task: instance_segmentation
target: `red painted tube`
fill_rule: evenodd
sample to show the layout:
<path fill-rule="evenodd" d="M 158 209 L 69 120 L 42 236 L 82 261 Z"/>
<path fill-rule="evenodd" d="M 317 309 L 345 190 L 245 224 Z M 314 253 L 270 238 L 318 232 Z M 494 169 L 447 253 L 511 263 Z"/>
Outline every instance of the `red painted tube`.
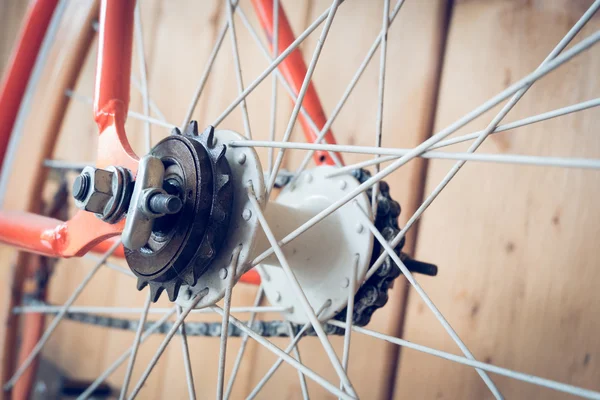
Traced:
<path fill-rule="evenodd" d="M 278 67 L 297 97 L 304 80 L 307 70 L 301 51 L 297 47 Z M 318 129 L 322 129 L 327 120 L 317 93 L 312 82 L 310 82 L 302 105 L 316 125 Z M 273 0 L 251 0 L 260 22 L 267 35 L 269 44 L 273 35 Z M 279 8 L 278 33 L 278 52 L 282 54 L 296 39 L 281 4 Z M 298 115 L 307 141 L 313 142 L 318 138 L 302 114 Z M 323 164 L 333 165 L 334 162 L 329 153 L 324 151 L 315 151 L 314 156 L 315 161 L 318 165 Z M 333 133 L 330 129 L 324 137 L 324 142 L 331 144 L 336 143 Z M 335 153 L 339 159 L 343 160 L 341 154 Z"/>
<path fill-rule="evenodd" d="M 40 47 L 59 0 L 36 0 L 31 2 L 16 46 L 0 87 L 0 170 L 1 170 L 4 158 L 16 118 L 31 74 L 35 64 Z"/>

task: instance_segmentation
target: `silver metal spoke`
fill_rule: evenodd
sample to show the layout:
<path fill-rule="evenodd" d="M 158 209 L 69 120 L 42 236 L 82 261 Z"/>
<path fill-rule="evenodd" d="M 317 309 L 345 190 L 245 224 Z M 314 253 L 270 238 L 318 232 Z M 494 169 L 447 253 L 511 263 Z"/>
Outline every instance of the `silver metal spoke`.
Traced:
<path fill-rule="evenodd" d="M 257 384 L 247 397 L 246 400 L 251 400 L 255 398 L 283 362 L 284 361 L 282 358 L 278 358 L 277 360 L 271 367 L 263 377 Z M 283 351 L 287 354 L 291 353 L 292 349 L 295 348 L 307 329 L 311 326 L 310 322 L 304 325 L 294 337 L 293 335 L 288 347 Z M 321 310 L 328 308 L 324 306 Z"/>
<path fill-rule="evenodd" d="M 132 313 L 137 314 L 143 312 L 143 308 L 117 307 L 87 306 L 70 306 L 68 312 L 79 313 L 110 314 Z M 284 313 L 292 311 L 290 307 L 272 306 L 264 306 L 262 307 L 231 307 L 230 313 L 266 313 L 279 312 Z M 30 313 L 42 313 L 51 314 L 59 312 L 64 306 L 38 305 L 32 305 L 30 306 L 18 306 L 13 308 L 13 313 L 17 314 Z M 162 314 L 170 312 L 172 308 L 153 308 L 149 310 L 149 314 Z M 211 309 L 204 308 L 191 310 L 192 314 L 200 314 L 215 313 Z"/>
<path fill-rule="evenodd" d="M 228 400 L 231 394 L 235 380 L 237 376 L 241 362 L 243 358 L 249 337 L 247 334 L 243 334 L 239 350 L 233 367 L 228 383 L 224 398 Z M 262 286 L 259 286 L 254 302 L 254 307 L 258 307 L 261 302 L 264 295 L 264 291 Z M 247 326 L 251 327 L 256 317 L 256 313 L 252 312 L 250 316 Z"/>
<path fill-rule="evenodd" d="M 406 233 L 445 188 L 466 162 L 466 160 L 459 160 L 452 168 L 414 213 L 401 230 L 391 241 L 393 248 L 397 245 L 406 234 Z M 600 7 L 600 0 L 596 0 L 592 5 L 574 25 L 557 45 L 544 60 L 536 70 L 540 70 L 559 55 L 592 17 Z M 484 130 L 479 132 L 476 140 L 469 148 L 467 153 L 474 153 L 488 136 L 497 129 L 498 125 L 502 120 L 512 109 L 524 95 L 534 82 L 532 82 L 518 91 L 513 96 Z M 386 258 L 381 255 L 371 268 L 375 271 L 383 262 Z M 552 162 L 552 160 L 537 158 L 538 162 Z M 557 166 L 561 166 L 568 167 L 565 165 L 559 165 L 562 160 L 556 160 Z M 534 163 L 537 159 L 526 158 Z"/>
<path fill-rule="evenodd" d="M 288 141 L 295 126 L 300 109 L 309 86 L 322 50 L 324 44 L 327 37 L 337 10 L 340 4 L 341 0 L 333 0 L 331 7 L 329 8 L 329 12 L 320 36 L 315 47 L 312 58 L 310 62 L 301 87 L 282 140 L 284 142 Z M 267 198 L 273 187 L 283 160 L 285 149 L 281 148 L 278 153 L 273 168 L 269 173 L 269 179 L 267 185 Z"/>
<path fill-rule="evenodd" d="M 122 386 L 119 398 L 120 400 L 124 400 L 127 393 L 137 354 L 141 342 L 141 338 L 147 318 L 149 309 L 151 304 L 151 294 L 148 289 L 148 294 L 140 318 L 133 343 L 128 365 L 125 376 Z"/>
<path fill-rule="evenodd" d="M 229 320 L 232 294 L 238 263 L 239 256 L 241 249 L 241 245 L 234 250 L 228 272 L 227 273 L 227 284 L 224 299 L 224 303 L 221 327 L 219 360 L 217 386 L 216 397 L 217 400 L 223 400 L 223 395 L 224 381 L 226 357 L 228 333 L 229 333 Z"/>
<path fill-rule="evenodd" d="M 134 34 L 139 65 L 139 70 L 141 81 L 141 91 L 143 103 L 143 115 L 150 118 L 150 110 L 147 75 L 147 67 L 142 27 L 140 5 L 141 1 L 137 1 L 135 6 L 134 17 Z M 144 131 L 146 150 L 148 153 L 152 147 L 151 138 L 151 127 L 150 123 L 147 119 L 144 124 Z"/>
<path fill-rule="evenodd" d="M 353 323 L 354 299 L 356 290 L 357 270 L 359 260 L 359 256 L 357 253 L 350 278 L 348 290 L 348 299 L 346 311 L 345 330 L 343 346 L 342 366 L 346 372 L 348 372 L 349 356 L 351 336 L 351 328 Z M 340 381 L 340 389 L 342 385 Z"/>
<path fill-rule="evenodd" d="M 600 399 L 600 392 L 590 390 L 524 373 L 519 372 L 459 356 L 425 346 L 413 343 L 409 341 L 391 336 L 367 329 L 361 327 L 353 326 L 352 330 L 372 337 L 438 357 L 464 365 L 469 366 L 514 379 L 530 383 L 562 392 L 590 399 Z M 345 329 L 345 325 L 340 321 L 331 320 L 327 323 Z"/>
<path fill-rule="evenodd" d="M 305 377 L 302 371 L 298 370 L 299 379 L 301 390 L 303 396 L 303 400 L 308 400 L 309 398 L 308 390 Z M 297 345 L 292 346 L 292 351 L 294 352 L 294 356 L 298 362 L 302 363 L 300 353 Z M 292 325 L 288 320 L 286 324 L 288 331 L 288 335 L 292 341 L 294 337 L 294 333 Z"/>
<path fill-rule="evenodd" d="M 367 225 L 372 233 L 379 242 L 389 256 L 400 269 L 402 273 L 407 279 L 450 336 L 458 346 L 466 357 L 472 360 L 476 359 L 475 358 L 458 335 L 445 318 L 426 293 L 415 279 L 412 274 L 389 245 L 375 226 L 371 221 L 368 215 L 356 201 L 355 206 L 361 213 L 363 217 L 363 223 Z M 495 385 L 483 370 L 477 368 L 477 372 L 497 399 L 501 399 L 502 396 Z"/>
<path fill-rule="evenodd" d="M 276 72 L 275 74 L 272 74 L 271 110 L 270 117 L 270 123 L 269 140 L 275 140 L 276 121 L 277 113 L 277 84 L 278 76 Z M 273 13 L 272 36 L 271 46 L 272 48 L 272 59 L 269 59 L 269 63 L 278 56 L 279 36 L 279 0 L 273 0 Z M 273 167 L 274 149 L 268 149 L 267 161 L 267 171 L 271 171 Z M 249 30 L 254 31 L 248 23 Z M 259 40 L 259 45 L 261 44 Z"/>
<path fill-rule="evenodd" d="M 61 308 L 59 312 L 52 321 L 28 356 L 10 379 L 4 386 L 5 390 L 11 389 L 41 351 L 56 329 L 60 322 L 61 322 L 71 306 L 91 280 L 95 274 L 104 264 L 106 260 L 117 248 L 121 244 L 120 240 L 113 244 L 109 250 L 105 253 L 101 259 L 84 278 Z"/>
<path fill-rule="evenodd" d="M 201 292 L 183 311 L 183 312 L 177 319 L 169 331 L 150 362 L 130 395 L 129 399 L 135 398 L 139 392 L 166 348 L 177 331 L 189 313 L 200 301 L 204 296 Z"/>
<path fill-rule="evenodd" d="M 92 383 L 76 400 L 83 400 L 88 398 L 104 380 L 105 380 L 122 364 L 127 360 L 133 350 L 133 346 L 131 346 Z M 171 308 L 169 313 L 167 313 L 160 319 L 147 328 L 140 340 L 140 344 L 146 340 L 170 318 L 176 311 L 176 307 Z"/>
<path fill-rule="evenodd" d="M 348 85 L 340 100 L 329 117 L 326 123 L 318 134 L 314 143 L 321 143 L 348 99 L 362 75 L 367 66 L 368 66 L 376 51 L 379 47 L 383 39 L 385 32 L 381 31 L 377 38 L 376 38 L 368 52 Z M 295 173 L 296 178 L 305 169 L 314 154 L 314 150 L 310 150 L 305 156 Z M 388 29 L 396 17 L 405 1 L 403 0 L 398 0 L 393 10 L 389 19 Z M 328 154 L 335 154 L 333 151 Z"/>
<path fill-rule="evenodd" d="M 271 63 L 277 57 L 276 55 L 272 58 L 267 49 L 264 45 L 243 11 L 242 8 L 238 8 L 237 12 L 244 25 L 245 25 L 254 41 L 262 52 L 265 58 Z M 273 73 L 288 93 L 291 99 L 293 104 L 297 103 L 297 99 L 296 94 L 280 71 L 276 68 Z M 314 121 L 303 106 L 301 104 L 300 111 L 301 115 L 304 117 L 310 128 L 316 135 L 319 133 L 319 129 Z M 336 165 L 341 166 L 342 164 L 338 157 L 334 153 L 330 153 L 333 160 Z M 270 165 L 269 171 L 273 168 Z"/>
<path fill-rule="evenodd" d="M 244 87 L 241 69 L 241 65 L 239 55 L 238 44 L 233 15 L 233 6 L 230 0 L 224 0 L 226 4 L 227 14 L 227 18 L 232 46 L 233 57 L 239 94 L 243 93 Z M 244 98 L 240 104 L 242 110 L 242 114 L 244 127 L 245 137 L 252 140 L 252 137 L 246 101 Z"/>
<path fill-rule="evenodd" d="M 209 57 L 197 87 L 191 101 L 182 124 L 183 128 L 187 127 L 191 120 L 192 116 L 209 76 L 226 34 L 229 28 L 228 22 L 225 22 L 220 31 Z M 232 0 L 232 7 L 235 9 L 238 5 L 238 1 Z"/>
<path fill-rule="evenodd" d="M 186 329 L 185 326 L 185 322 L 181 323 L 179 330 L 181 338 L 182 350 L 183 361 L 186 374 L 186 383 L 187 381 L 189 399 L 196 400 L 196 394 L 194 384 L 191 361 L 187 339 Z M 180 317 L 182 313 L 182 307 L 178 305 L 176 306 L 178 315 Z"/>
<path fill-rule="evenodd" d="M 330 9 L 328 9 L 323 13 L 302 33 L 297 37 L 295 41 L 290 44 L 287 49 L 278 56 L 243 92 L 240 96 L 238 96 L 212 124 L 215 127 L 219 125 L 239 103 L 249 95 L 263 80 L 293 51 L 326 19 Z"/>
<path fill-rule="evenodd" d="M 544 121 L 561 116 L 581 111 L 600 106 L 600 98 L 594 99 L 550 111 L 501 125 L 498 126 L 490 133 L 493 134 L 510 130 L 520 127 Z M 430 147 L 431 150 L 451 145 L 476 139 L 480 136 L 483 131 L 479 131 L 455 137 L 442 141 L 435 145 Z"/>
<path fill-rule="evenodd" d="M 128 116 L 133 118 L 153 124 L 171 130 L 177 126 L 167 122 L 161 119 L 156 119 L 138 112 L 128 110 Z M 68 97 L 81 102 L 92 104 L 94 100 L 90 97 L 74 92 L 71 90 L 67 90 L 65 93 Z"/>
<path fill-rule="evenodd" d="M 264 347 L 295 368 L 301 370 L 305 375 L 307 377 L 321 385 L 325 389 L 333 394 L 346 400 L 354 400 L 355 398 L 342 391 L 307 367 L 303 364 L 300 363 L 288 354 L 260 335 L 253 331 L 242 322 L 230 315 L 229 319 L 230 323 L 234 325 L 247 334 Z M 219 306 L 212 306 L 216 311 L 222 315 L 225 313 Z"/>
<path fill-rule="evenodd" d="M 66 170 L 71 170 L 76 172 L 80 172 L 84 168 L 90 165 L 94 165 L 94 163 L 78 163 L 60 160 L 47 159 L 43 161 L 43 166 L 48 168 Z"/>
<path fill-rule="evenodd" d="M 384 0 L 383 13 L 382 30 L 383 34 L 381 42 L 380 57 L 380 66 L 378 86 L 378 105 L 376 127 L 375 136 L 376 134 L 375 146 L 380 148 L 382 144 L 383 122 L 384 97 L 387 51 L 387 43 L 389 23 L 389 0 Z M 377 198 L 379 191 L 379 183 L 375 183 L 372 189 L 372 196 L 371 200 L 372 214 L 377 216 L 377 211 L 378 203 Z M 380 169 L 379 164 L 375 164 L 375 171 L 379 173 Z M 379 159 L 379 154 L 374 157 Z"/>
<path fill-rule="evenodd" d="M 253 192 L 252 186 L 248 186 L 248 197 L 267 239 L 274 250 L 274 252 L 291 286 L 294 291 L 315 331 L 320 340 L 323 347 L 329 358 L 334 369 L 349 393 L 355 396 L 357 395 L 343 368 L 317 316 L 287 261 L 287 260 L 276 240 L 263 214 L 260 206 Z"/>
<path fill-rule="evenodd" d="M 128 276 L 134 278 L 136 277 L 131 270 L 116 264 L 107 261 L 103 264 L 107 267 Z M 99 256 L 89 253 L 88 253 L 83 256 L 83 258 L 92 260 L 97 261 L 101 260 L 101 256 Z M 71 307 L 70 310 L 72 311 L 75 307 Z M 86 164 L 89 165 L 93 165 L 93 163 L 91 164 Z"/>
<path fill-rule="evenodd" d="M 499 154 L 456 152 L 427 151 L 414 155 L 414 149 L 348 145 L 338 145 L 292 142 L 245 141 L 232 141 L 229 146 L 236 147 L 271 147 L 302 150 L 313 149 L 346 153 L 392 155 L 397 161 L 418 157 L 430 159 L 443 159 L 507 164 L 541 166 L 568 168 L 600 169 L 600 159 L 566 157 L 555 157 L 509 154 Z M 335 170 L 328 177 L 339 175 L 339 171 Z"/>
<path fill-rule="evenodd" d="M 153 100 L 149 97 L 149 103 L 150 109 L 156 116 L 159 120 L 166 121 L 166 117 L 165 116 L 161 111 Z M 130 80 L 133 87 L 134 86 L 140 93 L 142 92 L 142 88 L 141 83 L 137 77 L 133 75 L 132 75 Z"/>

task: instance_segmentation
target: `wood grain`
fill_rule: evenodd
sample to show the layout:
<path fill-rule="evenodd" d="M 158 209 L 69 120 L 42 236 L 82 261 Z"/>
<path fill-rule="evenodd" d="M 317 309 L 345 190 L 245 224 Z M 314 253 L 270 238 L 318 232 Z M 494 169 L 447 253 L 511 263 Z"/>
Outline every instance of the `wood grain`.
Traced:
<path fill-rule="evenodd" d="M 594 171 L 467 163 L 425 214 L 420 224 L 417 257 L 437 263 L 441 270 L 436 278 L 419 278 L 420 282 L 476 357 L 481 361 L 597 390 L 600 348 L 597 338 L 600 301 L 594 286 L 600 278 L 597 244 L 600 233 L 597 222 L 600 216 L 596 199 L 600 193 L 600 176 Z M 592 2 L 567 2 L 475 1 L 457 3 L 453 11 L 441 85 L 436 124 L 436 132 L 536 68 Z M 597 109 L 492 136 L 481 147 L 481 153 L 508 153 L 599 158 L 600 142 L 596 126 L 600 113 Z M 406 349 L 402 353 L 395 398 L 491 398 L 490 393 L 474 370 Z M 600 85 L 597 73 L 600 53 L 596 47 L 536 83 L 507 117 L 507 122 L 597 97 Z M 415 293 L 410 291 L 404 338 L 460 355 L 459 350 Z M 492 375 L 505 398 L 568 398 L 565 394 Z M 430 193 L 454 163 L 446 161 L 430 162 L 425 194 Z M 496 113 L 490 111 L 461 132 L 483 129 Z M 600 21 L 597 15 L 574 41 L 580 40 L 598 28 Z M 465 144 L 456 147 L 458 152 L 469 147 Z"/>

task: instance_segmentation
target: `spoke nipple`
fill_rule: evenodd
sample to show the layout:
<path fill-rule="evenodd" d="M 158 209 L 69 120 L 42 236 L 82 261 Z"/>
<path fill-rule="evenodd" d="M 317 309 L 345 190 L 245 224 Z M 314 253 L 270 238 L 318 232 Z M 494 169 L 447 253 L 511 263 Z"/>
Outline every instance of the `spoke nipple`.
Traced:
<path fill-rule="evenodd" d="M 349 280 L 348 278 L 344 278 L 342 281 L 341 287 L 344 288 L 348 288 L 349 284 Z"/>
<path fill-rule="evenodd" d="M 252 216 L 252 214 L 251 210 L 247 209 L 244 209 L 242 213 L 242 217 L 245 221 L 249 221 Z"/>
<path fill-rule="evenodd" d="M 345 190 L 347 186 L 347 182 L 345 180 L 341 180 L 340 183 L 340 188 L 341 190 Z"/>
<path fill-rule="evenodd" d="M 281 294 L 280 292 L 276 292 L 275 300 L 276 302 L 280 302 L 282 298 Z"/>
<path fill-rule="evenodd" d="M 360 234 L 361 233 L 364 231 L 364 226 L 362 224 L 358 224 L 356 228 L 356 232 Z"/>
<path fill-rule="evenodd" d="M 312 173 L 311 175 L 310 173 L 306 175 L 306 181 L 307 183 L 311 183 L 313 180 L 313 178 Z"/>
<path fill-rule="evenodd" d="M 245 164 L 246 160 L 246 154 L 244 153 L 242 153 L 238 158 L 237 162 L 241 165 Z"/>
<path fill-rule="evenodd" d="M 174 214 L 178 213 L 181 209 L 183 204 L 179 197 L 161 193 L 153 195 L 148 202 L 148 207 L 151 212 L 158 214 Z"/>

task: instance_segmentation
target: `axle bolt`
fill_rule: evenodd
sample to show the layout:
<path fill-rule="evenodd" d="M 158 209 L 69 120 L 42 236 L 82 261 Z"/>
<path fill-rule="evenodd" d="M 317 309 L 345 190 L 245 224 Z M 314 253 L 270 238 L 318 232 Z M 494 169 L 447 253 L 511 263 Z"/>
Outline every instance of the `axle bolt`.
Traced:
<path fill-rule="evenodd" d="M 148 207 L 150 211 L 156 214 L 174 214 L 178 213 L 181 209 L 183 204 L 179 197 L 171 195 L 161 193 L 157 193 L 151 197 L 148 202 Z"/>
<path fill-rule="evenodd" d="M 90 184 L 90 178 L 89 174 L 83 173 L 76 177 L 72 187 L 72 192 L 75 199 L 81 201 L 86 198 Z"/>

